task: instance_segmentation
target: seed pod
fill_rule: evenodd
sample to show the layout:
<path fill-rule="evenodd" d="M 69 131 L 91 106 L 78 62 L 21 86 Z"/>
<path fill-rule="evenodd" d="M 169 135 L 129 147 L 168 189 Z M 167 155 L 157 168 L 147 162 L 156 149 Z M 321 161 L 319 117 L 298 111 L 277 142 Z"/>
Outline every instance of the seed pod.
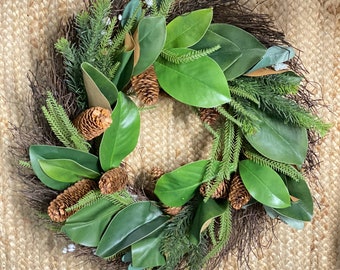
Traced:
<path fill-rule="evenodd" d="M 136 76 L 132 77 L 131 82 L 133 88 L 136 92 L 139 99 L 142 102 L 147 105 L 151 105 L 155 104 L 158 100 L 160 88 L 158 83 L 156 74 L 153 66 L 150 66 L 147 70 L 140 74 Z"/>
<path fill-rule="evenodd" d="M 233 208 L 237 210 L 241 209 L 244 205 L 248 203 L 251 198 L 251 196 L 248 191 L 245 187 L 240 176 L 238 175 L 237 175 L 232 178 L 231 183 L 230 189 L 229 198 L 228 198 Z"/>
<path fill-rule="evenodd" d="M 100 107 L 91 107 L 78 115 L 73 122 L 79 133 L 87 140 L 91 140 L 94 138 L 99 136 L 111 125 L 112 121 L 111 116 L 111 112 L 107 109 Z"/>
<path fill-rule="evenodd" d="M 74 205 L 84 196 L 89 192 L 98 188 L 97 184 L 94 180 L 84 179 L 79 181 L 65 190 L 65 191 L 57 196 L 50 204 L 47 211 L 52 221 L 58 222 L 62 222 L 66 220 L 71 215 L 76 212 L 76 210 L 72 211 L 66 212 L 66 209 Z"/>
<path fill-rule="evenodd" d="M 225 181 L 222 181 L 216 189 L 214 193 L 211 196 L 211 198 L 216 199 L 220 199 L 229 197 L 228 196 L 228 182 L 224 180 Z M 202 183 L 200 187 L 200 192 L 203 197 L 206 196 L 206 189 L 207 185 L 206 183 Z"/>
<path fill-rule="evenodd" d="M 124 189 L 127 184 L 128 180 L 128 176 L 127 172 L 124 168 L 118 167 L 119 168 L 114 168 L 104 173 L 101 177 L 99 181 L 99 187 L 101 191 L 102 194 L 111 194 L 121 190 Z"/>
<path fill-rule="evenodd" d="M 177 215 L 182 209 L 182 207 L 164 207 L 163 211 L 167 214 L 173 216 Z"/>

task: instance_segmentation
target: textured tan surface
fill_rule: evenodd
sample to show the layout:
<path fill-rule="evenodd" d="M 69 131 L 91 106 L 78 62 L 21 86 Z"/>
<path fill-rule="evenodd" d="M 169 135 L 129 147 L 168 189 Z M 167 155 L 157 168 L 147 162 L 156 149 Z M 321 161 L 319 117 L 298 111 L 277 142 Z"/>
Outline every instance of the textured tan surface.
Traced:
<path fill-rule="evenodd" d="M 315 0 L 259 1 L 260 5 L 255 10 L 271 14 L 276 21 L 276 25 L 285 32 L 289 41 L 302 51 L 300 56 L 309 71 L 308 78 L 313 82 L 311 89 L 318 98 L 323 97 L 331 112 L 325 109 L 320 111 L 321 115 L 334 125 L 330 133 L 323 141 L 319 148 L 322 160 L 319 185 L 313 184 L 314 195 L 321 205 L 315 209 L 315 218 L 311 224 L 307 224 L 304 230 L 297 232 L 285 226 L 279 226 L 276 233 L 277 237 L 269 250 L 265 250 L 259 259 L 251 258 L 251 269 L 268 269 L 325 270 L 340 269 L 339 253 L 340 249 L 339 203 L 340 199 L 339 176 L 339 136 L 340 132 L 339 119 L 339 99 L 338 90 L 340 85 L 339 70 L 340 33 L 339 28 L 340 7 L 338 0 Z M 82 0 L 0 0 L 0 107 L 2 111 L 0 115 L 0 161 L 2 166 L 0 177 L 0 269 L 98 269 L 94 266 L 68 254 L 62 254 L 62 250 L 69 242 L 57 238 L 33 218 L 33 214 L 27 209 L 19 192 L 20 179 L 12 173 L 11 161 L 7 155 L 9 145 L 13 139 L 8 129 L 10 123 L 18 124 L 31 118 L 24 117 L 26 99 L 29 91 L 26 73 L 34 69 L 37 60 L 45 59 L 51 38 L 56 32 L 59 22 L 81 8 Z M 188 125 L 192 116 L 175 113 L 179 108 L 166 102 L 153 111 L 142 112 L 151 122 L 144 121 L 143 128 L 147 131 L 153 125 L 159 125 L 163 132 L 155 131 L 153 138 L 142 137 L 136 153 L 131 159 L 137 162 L 143 161 L 142 166 L 158 166 L 172 168 L 197 157 L 198 149 L 193 147 L 200 140 L 192 124 Z M 160 123 L 158 111 L 171 117 L 167 124 Z M 233 259 L 224 263 L 221 269 L 236 269 Z M 191 141 L 181 135 L 186 127 L 193 136 Z M 151 144 L 156 146 L 156 151 L 149 151 L 146 146 Z M 253 7 L 257 4 L 255 0 L 247 1 L 249 6 Z M 182 145 L 187 145 L 192 149 L 187 152 L 183 150 Z M 165 143 L 172 142 L 172 147 Z"/>

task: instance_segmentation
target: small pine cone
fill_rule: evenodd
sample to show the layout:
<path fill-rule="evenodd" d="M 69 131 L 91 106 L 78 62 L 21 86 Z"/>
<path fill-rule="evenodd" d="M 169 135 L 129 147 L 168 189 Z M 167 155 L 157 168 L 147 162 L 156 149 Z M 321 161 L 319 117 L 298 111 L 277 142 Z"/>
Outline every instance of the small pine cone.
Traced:
<path fill-rule="evenodd" d="M 202 108 L 199 110 L 199 114 L 201 121 L 209 125 L 212 125 L 217 122 L 219 115 L 218 111 L 214 108 Z"/>
<path fill-rule="evenodd" d="M 211 198 L 215 199 L 219 199 L 226 198 L 228 193 L 228 182 L 224 181 L 222 181 L 219 185 L 215 191 L 211 196 Z M 207 184 L 206 183 L 202 183 L 200 187 L 200 192 L 203 197 L 206 195 L 206 188 Z"/>
<path fill-rule="evenodd" d="M 167 214 L 173 216 L 177 215 L 182 209 L 182 207 L 164 207 L 163 211 Z"/>
<path fill-rule="evenodd" d="M 153 167 L 155 168 L 152 168 L 148 176 L 145 180 L 143 184 L 143 189 L 147 197 L 153 200 L 157 200 L 157 198 L 154 193 L 155 186 L 158 179 L 164 174 L 164 170 L 158 167 Z"/>
<path fill-rule="evenodd" d="M 79 132 L 83 136 L 85 140 L 91 140 L 94 138 L 99 136 L 111 125 L 112 121 L 111 116 L 111 112 L 107 109 L 100 107 L 91 107 L 78 115 L 73 122 L 75 126 Z"/>
<path fill-rule="evenodd" d="M 155 167 L 151 169 L 150 175 L 152 179 L 156 180 L 158 179 L 165 173 L 164 170 L 158 167 Z"/>
<path fill-rule="evenodd" d="M 98 188 L 96 181 L 91 180 L 87 179 L 82 179 L 84 180 L 79 181 L 65 190 L 65 191 L 57 196 L 50 204 L 47 211 L 52 221 L 59 222 L 63 222 L 76 211 L 66 212 L 66 209 L 74 205 L 84 196 L 89 192 Z"/>
<path fill-rule="evenodd" d="M 245 187 L 239 175 L 236 175 L 231 181 L 230 191 L 229 196 L 229 198 L 228 198 L 231 203 L 232 207 L 237 210 L 241 209 L 244 205 L 248 203 L 251 198 L 251 196 L 248 191 Z"/>
<path fill-rule="evenodd" d="M 147 70 L 140 74 L 131 78 L 133 79 L 131 79 L 132 86 L 136 92 L 138 97 L 143 103 L 147 105 L 151 105 L 155 104 L 158 100 L 160 88 L 157 79 L 155 71 L 153 66 L 150 66 Z"/>
<path fill-rule="evenodd" d="M 127 184 L 128 180 L 128 174 L 126 170 L 123 168 L 119 167 L 110 170 L 104 173 L 101 177 L 99 181 L 99 187 L 101 191 L 102 194 L 111 194 L 121 190 L 124 189 Z"/>

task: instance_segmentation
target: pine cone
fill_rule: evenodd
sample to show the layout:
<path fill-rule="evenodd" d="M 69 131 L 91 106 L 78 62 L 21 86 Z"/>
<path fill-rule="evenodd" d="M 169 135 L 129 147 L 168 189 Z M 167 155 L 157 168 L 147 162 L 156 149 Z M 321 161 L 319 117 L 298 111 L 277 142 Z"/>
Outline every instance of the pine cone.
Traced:
<path fill-rule="evenodd" d="M 199 110 L 199 114 L 201 121 L 209 125 L 212 125 L 217 122 L 217 120 L 220 115 L 216 109 L 214 108 L 202 108 Z"/>
<path fill-rule="evenodd" d="M 182 207 L 164 207 L 163 211 L 167 214 L 173 216 L 177 215 L 182 209 Z"/>
<path fill-rule="evenodd" d="M 147 105 L 151 105 L 155 104 L 158 100 L 159 93 L 160 89 L 157 79 L 155 71 L 153 66 L 150 66 L 147 70 L 140 74 L 131 78 L 133 79 L 131 79 L 132 86 L 136 92 L 138 97 L 143 103 Z"/>
<path fill-rule="evenodd" d="M 229 196 L 229 198 L 228 198 L 231 203 L 232 207 L 237 210 L 241 209 L 244 205 L 248 203 L 251 198 L 251 196 L 248 191 L 245 187 L 240 176 L 236 175 L 231 181 L 230 191 Z"/>
<path fill-rule="evenodd" d="M 75 126 L 79 132 L 86 140 L 91 140 L 94 138 L 99 136 L 111 125 L 112 121 L 111 116 L 111 112 L 107 109 L 99 107 L 91 107 L 78 115 L 73 122 Z"/>
<path fill-rule="evenodd" d="M 158 167 L 153 167 L 155 168 L 152 168 L 149 174 L 149 177 L 146 178 L 144 183 L 143 184 L 143 188 L 145 195 L 149 198 L 153 200 L 157 200 L 157 198 L 154 193 L 155 186 L 158 179 L 164 174 L 164 170 Z"/>
<path fill-rule="evenodd" d="M 226 198 L 228 193 L 228 182 L 224 180 L 224 181 L 221 182 L 215 191 L 211 196 L 211 198 L 215 199 L 219 199 Z M 203 197 L 206 195 L 206 188 L 207 184 L 206 183 L 202 183 L 200 187 L 200 192 Z"/>
<path fill-rule="evenodd" d="M 84 196 L 89 192 L 98 188 L 97 184 L 94 180 L 84 179 L 79 181 L 65 190 L 54 199 L 50 204 L 47 211 L 52 221 L 58 222 L 62 222 L 77 211 L 66 212 L 66 209 L 74 205 Z"/>
<path fill-rule="evenodd" d="M 128 176 L 127 171 L 123 168 L 119 167 L 110 170 L 104 173 L 101 177 L 99 181 L 99 187 L 101 191 L 102 194 L 111 194 L 121 190 L 124 189 L 127 184 L 128 180 Z"/>

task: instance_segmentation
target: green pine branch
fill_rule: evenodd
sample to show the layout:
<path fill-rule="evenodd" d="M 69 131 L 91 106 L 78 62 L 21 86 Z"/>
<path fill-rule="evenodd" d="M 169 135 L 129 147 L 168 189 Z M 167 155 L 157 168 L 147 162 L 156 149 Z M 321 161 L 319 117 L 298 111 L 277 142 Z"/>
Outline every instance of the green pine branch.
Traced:
<path fill-rule="evenodd" d="M 95 204 L 98 200 L 102 198 L 102 194 L 101 194 L 100 190 L 93 190 L 89 192 L 83 197 L 75 204 L 71 206 L 66 209 L 66 212 L 71 212 L 82 209 L 82 208 Z"/>
<path fill-rule="evenodd" d="M 232 96 L 236 96 L 240 97 L 244 99 L 246 99 L 256 104 L 256 105 L 260 105 L 260 101 L 258 97 L 254 94 L 250 92 L 243 88 L 236 86 L 229 86 L 230 91 L 232 95 Z"/>
<path fill-rule="evenodd" d="M 183 54 L 179 54 L 173 51 L 167 49 L 163 49 L 161 53 L 161 56 L 168 61 L 175 64 L 181 64 L 191 62 L 208 55 L 220 49 L 221 47 L 220 45 L 216 45 L 216 46 L 209 48 L 198 50 L 193 50 L 187 53 Z"/>
<path fill-rule="evenodd" d="M 83 151 L 88 152 L 90 148 L 90 144 L 81 136 L 70 120 L 63 107 L 57 103 L 51 92 L 47 92 L 46 106 L 42 106 L 42 111 L 44 115 L 52 130 L 56 136 L 65 146 L 77 149 Z"/>
<path fill-rule="evenodd" d="M 273 169 L 278 172 L 288 176 L 296 181 L 305 180 L 304 175 L 292 166 L 292 165 L 279 162 L 269 159 L 261 155 L 250 150 L 244 150 L 244 155 L 249 159 L 258 164 L 262 166 L 267 166 Z"/>
<path fill-rule="evenodd" d="M 170 12 L 172 9 L 173 5 L 175 1 L 176 0 L 161 0 L 160 4 L 159 1 L 153 1 L 152 10 L 152 14 L 156 16 L 163 16 L 167 17 Z"/>
<path fill-rule="evenodd" d="M 19 160 L 19 162 L 18 162 L 20 166 L 28 169 L 32 169 L 32 166 L 30 161 L 27 161 Z"/>

